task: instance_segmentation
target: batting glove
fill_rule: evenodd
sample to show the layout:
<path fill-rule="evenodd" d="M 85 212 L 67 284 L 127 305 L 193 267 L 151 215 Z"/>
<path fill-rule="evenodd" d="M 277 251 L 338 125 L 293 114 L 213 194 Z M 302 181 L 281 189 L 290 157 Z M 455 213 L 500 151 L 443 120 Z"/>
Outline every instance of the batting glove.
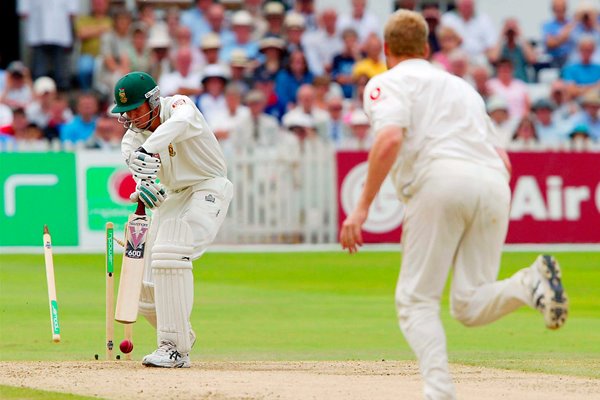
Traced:
<path fill-rule="evenodd" d="M 158 171 L 160 168 L 161 163 L 160 159 L 146 153 L 144 149 L 140 147 L 137 151 L 132 152 L 127 163 L 132 174 L 136 180 L 155 180 L 157 176 Z"/>
<path fill-rule="evenodd" d="M 147 208 L 151 209 L 158 208 L 166 200 L 167 196 L 166 192 L 163 186 L 155 181 L 145 180 L 141 180 L 136 188 L 136 191 L 131 194 L 130 199 L 132 202 L 136 202 L 139 200 L 141 200 Z"/>

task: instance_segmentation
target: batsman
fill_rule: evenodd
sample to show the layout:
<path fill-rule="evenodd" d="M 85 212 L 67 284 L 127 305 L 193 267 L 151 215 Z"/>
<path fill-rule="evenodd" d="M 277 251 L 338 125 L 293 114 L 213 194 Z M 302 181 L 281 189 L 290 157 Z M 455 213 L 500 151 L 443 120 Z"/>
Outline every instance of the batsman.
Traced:
<path fill-rule="evenodd" d="M 190 368 L 189 353 L 195 341 L 195 335 L 190 323 L 194 295 L 192 261 L 200 257 L 214 239 L 226 215 L 233 193 L 233 186 L 227 178 L 226 164 L 219 144 L 200 111 L 187 96 L 160 97 L 160 90 L 154 79 L 146 72 L 129 72 L 118 81 L 114 89 L 115 106 L 111 112 L 120 114 L 119 120 L 127 129 L 122 141 L 122 154 L 137 183 L 136 190 L 130 197 L 133 202 L 141 200 L 153 214 L 147 238 L 144 275 L 138 311 L 157 329 L 157 350 L 143 358 L 143 365 L 151 367 Z"/>

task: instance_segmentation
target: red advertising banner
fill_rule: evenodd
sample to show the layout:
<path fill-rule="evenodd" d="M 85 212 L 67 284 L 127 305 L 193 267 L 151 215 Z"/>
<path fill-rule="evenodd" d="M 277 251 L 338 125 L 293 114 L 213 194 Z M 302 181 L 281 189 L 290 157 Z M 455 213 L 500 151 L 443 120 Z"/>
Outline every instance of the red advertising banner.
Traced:
<path fill-rule="evenodd" d="M 509 154 L 513 165 L 513 176 L 511 180 L 512 199 L 509 230 L 506 243 L 600 243 L 600 153 L 553 152 L 535 153 L 518 152 Z M 388 177 L 370 210 L 369 218 L 364 226 L 363 239 L 369 243 L 394 243 L 400 240 L 403 205 L 397 200 L 394 188 Z M 339 225 L 353 208 L 357 201 L 366 178 L 367 152 L 339 152 L 337 156 L 338 172 L 338 189 Z"/>

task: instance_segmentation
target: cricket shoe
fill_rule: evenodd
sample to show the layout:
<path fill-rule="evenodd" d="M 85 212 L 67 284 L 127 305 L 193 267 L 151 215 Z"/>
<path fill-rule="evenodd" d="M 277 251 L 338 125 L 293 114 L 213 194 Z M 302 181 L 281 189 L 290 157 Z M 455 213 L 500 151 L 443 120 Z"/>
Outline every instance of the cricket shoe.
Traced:
<path fill-rule="evenodd" d="M 190 368 L 190 362 L 189 353 L 182 353 L 178 352 L 176 347 L 172 341 L 162 341 L 157 350 L 143 358 L 142 363 L 145 366 L 151 367 L 174 368 Z"/>
<path fill-rule="evenodd" d="M 561 271 L 558 263 L 554 257 L 549 255 L 540 255 L 532 266 L 533 272 L 533 283 L 532 298 L 534 307 L 541 312 L 544 317 L 546 327 L 550 329 L 558 329 L 565 323 L 568 315 L 568 299 L 563 287 L 561 280 Z"/>

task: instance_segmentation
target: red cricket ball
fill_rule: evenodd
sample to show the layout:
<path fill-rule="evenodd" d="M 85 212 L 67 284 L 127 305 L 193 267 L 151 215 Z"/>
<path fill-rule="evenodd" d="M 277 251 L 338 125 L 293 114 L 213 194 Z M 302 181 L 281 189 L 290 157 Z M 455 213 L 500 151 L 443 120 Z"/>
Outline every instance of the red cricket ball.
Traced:
<path fill-rule="evenodd" d="M 119 347 L 120 347 L 121 352 L 125 354 L 130 353 L 133 349 L 133 343 L 129 340 L 126 339 L 121 342 Z"/>

